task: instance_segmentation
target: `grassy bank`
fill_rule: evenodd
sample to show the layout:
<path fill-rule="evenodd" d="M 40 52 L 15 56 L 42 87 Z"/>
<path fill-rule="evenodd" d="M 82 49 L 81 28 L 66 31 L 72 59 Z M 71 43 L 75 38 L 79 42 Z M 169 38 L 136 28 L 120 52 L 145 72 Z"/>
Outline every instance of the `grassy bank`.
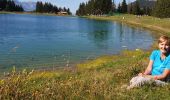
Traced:
<path fill-rule="evenodd" d="M 4 76 L 0 81 L 0 99 L 12 99 L 16 100 L 21 99 L 33 99 L 37 100 L 56 99 L 60 100 L 67 99 L 94 100 L 99 99 L 103 100 L 104 99 L 108 100 L 112 99 L 119 100 L 123 100 L 121 99 L 128 100 L 130 99 L 139 100 L 147 99 L 152 100 L 166 100 L 170 99 L 169 93 L 170 89 L 170 85 L 163 87 L 157 87 L 153 84 L 147 85 L 140 88 L 137 88 L 130 90 L 123 88 L 124 85 L 129 83 L 129 80 L 134 76 L 141 71 L 145 69 L 148 63 L 148 58 L 150 54 L 151 50 L 145 51 L 141 50 L 137 49 L 133 51 L 126 50 L 117 55 L 105 56 L 98 58 L 94 60 L 79 64 L 75 67 L 61 69 L 53 71 L 28 71 L 24 70 L 20 72 L 16 72 L 15 67 L 11 73 Z M 146 23 L 143 23 L 142 20 L 132 19 L 137 17 L 131 15 L 119 15 L 121 16 L 102 17 L 91 17 L 104 20 L 108 19 L 109 20 L 116 20 L 124 22 L 129 23 L 134 20 L 141 21 L 132 25 L 140 25 L 138 26 L 146 25 Z M 157 26 L 168 30 L 168 24 L 164 24 L 163 21 L 160 25 L 156 22 L 150 22 L 151 24 L 155 23 L 154 25 L 158 24 L 159 26 Z M 145 19 L 147 23 L 151 17 L 145 16 L 143 20 Z M 169 20 L 167 19 L 162 19 L 159 21 L 165 20 Z M 122 20 L 122 16 L 126 17 Z M 157 31 L 161 31 L 158 27 Z M 128 21 L 127 16 L 130 16 Z M 164 32 L 169 34 L 169 31 Z"/>
<path fill-rule="evenodd" d="M 108 56 L 104 56 L 97 59 L 83 64 L 79 64 L 76 68 L 65 68 L 64 70 L 48 71 L 32 71 L 28 72 L 25 70 L 19 73 L 14 70 L 9 75 L 4 77 L 0 82 L 0 99 L 38 99 L 60 99 L 58 100 L 67 99 L 82 99 L 89 100 L 102 99 L 100 100 L 107 99 L 114 99 L 118 100 L 127 99 L 152 99 L 150 100 L 158 99 L 162 100 L 163 99 L 170 99 L 169 93 L 170 85 L 163 87 L 157 87 L 153 84 L 144 86 L 145 87 L 129 90 L 122 88 L 124 84 L 128 84 L 131 77 L 136 75 L 137 73 L 145 68 L 148 62 L 148 57 L 151 52 L 144 52 L 138 49 L 134 51 L 124 51 L 118 55 Z"/>
<path fill-rule="evenodd" d="M 129 24 L 136 26 L 141 27 L 147 28 L 151 30 L 156 31 L 159 33 L 163 34 L 166 33 L 170 33 L 170 18 L 166 18 L 162 19 L 154 17 L 148 16 L 138 16 L 126 14 L 119 14 L 121 15 L 107 16 L 84 16 L 87 18 L 102 20 L 107 20 L 118 21 Z"/>

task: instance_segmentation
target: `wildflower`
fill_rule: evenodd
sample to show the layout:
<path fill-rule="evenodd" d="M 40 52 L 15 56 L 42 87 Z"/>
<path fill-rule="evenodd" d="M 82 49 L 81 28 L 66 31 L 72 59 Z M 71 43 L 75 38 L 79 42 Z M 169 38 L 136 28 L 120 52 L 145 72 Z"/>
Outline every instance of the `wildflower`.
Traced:
<path fill-rule="evenodd" d="M 4 84 L 4 80 L 0 80 L 0 84 Z"/>
<path fill-rule="evenodd" d="M 140 51 L 140 49 L 136 49 L 136 51 Z"/>

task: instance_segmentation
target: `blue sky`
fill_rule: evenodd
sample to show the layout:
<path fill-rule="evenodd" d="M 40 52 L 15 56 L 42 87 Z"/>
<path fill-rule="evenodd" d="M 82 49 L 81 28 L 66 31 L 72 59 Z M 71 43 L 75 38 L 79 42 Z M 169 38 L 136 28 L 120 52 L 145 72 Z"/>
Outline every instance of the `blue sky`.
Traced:
<path fill-rule="evenodd" d="M 75 13 L 78 8 L 80 3 L 90 1 L 88 0 L 17 0 L 22 2 L 22 1 L 26 2 L 24 1 L 29 2 L 29 1 L 32 2 L 40 1 L 45 2 L 49 2 L 53 4 L 58 6 L 59 7 L 63 7 L 70 8 L 71 12 Z M 124 1 L 122 0 L 114 0 L 117 5 L 118 3 Z M 132 1 L 136 1 L 134 0 L 126 0 L 127 3 Z"/>

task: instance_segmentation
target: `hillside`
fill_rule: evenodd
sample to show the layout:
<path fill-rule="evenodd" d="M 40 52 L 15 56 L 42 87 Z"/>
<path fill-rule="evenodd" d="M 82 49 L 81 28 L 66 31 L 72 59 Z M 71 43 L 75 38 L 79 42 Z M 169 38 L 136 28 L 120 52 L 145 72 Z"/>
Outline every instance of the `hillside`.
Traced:
<path fill-rule="evenodd" d="M 19 2 L 18 0 L 14 0 L 15 4 L 19 5 L 23 5 L 22 6 L 25 12 L 26 11 L 34 11 L 36 8 L 36 2 L 29 2 L 31 1 L 25 2 Z"/>
<path fill-rule="evenodd" d="M 139 2 L 140 8 L 149 7 L 149 8 L 153 8 L 156 2 L 156 0 L 138 0 Z M 133 4 L 137 1 L 133 2 L 131 3 Z"/>

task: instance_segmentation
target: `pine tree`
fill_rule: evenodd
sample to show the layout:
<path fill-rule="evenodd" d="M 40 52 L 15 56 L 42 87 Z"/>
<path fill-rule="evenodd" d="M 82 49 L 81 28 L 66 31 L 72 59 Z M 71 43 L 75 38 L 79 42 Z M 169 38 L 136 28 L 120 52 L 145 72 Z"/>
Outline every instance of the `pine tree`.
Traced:
<path fill-rule="evenodd" d="M 52 12 L 57 14 L 59 11 L 58 7 L 56 6 L 54 6 Z"/>
<path fill-rule="evenodd" d="M 50 4 L 52 3 L 47 2 L 43 3 L 39 1 L 36 3 L 36 12 L 43 13 L 56 13 L 57 14 L 59 12 L 64 11 L 69 13 L 67 14 L 71 14 L 70 10 L 69 10 L 64 7 L 63 6 L 63 10 L 60 6 L 59 9 L 57 6 Z"/>
<path fill-rule="evenodd" d="M 140 5 L 139 7 L 139 2 L 140 1 L 136 0 L 134 5 L 133 6 L 132 13 L 136 15 L 140 15 L 141 14 Z"/>
<path fill-rule="evenodd" d="M 143 10 L 143 14 L 147 15 L 151 15 L 151 13 L 152 9 L 148 7 L 144 7 Z"/>
<path fill-rule="evenodd" d="M 48 13 L 49 11 L 49 3 L 45 2 L 45 4 L 43 6 L 43 12 Z"/>
<path fill-rule="evenodd" d="M 1 10 L 8 11 L 23 11 L 23 9 L 21 5 L 16 5 L 14 1 L 12 0 L 0 0 L 0 12 Z"/>
<path fill-rule="evenodd" d="M 154 16 L 161 18 L 169 18 L 170 16 L 170 0 L 157 0 L 156 4 L 154 10 L 155 8 L 154 12 Z"/>
<path fill-rule="evenodd" d="M 66 10 L 69 15 L 72 15 L 69 8 Z"/>
<path fill-rule="evenodd" d="M 101 4 L 102 6 L 102 11 L 104 14 L 108 14 L 111 10 L 112 12 L 112 1 L 110 0 L 103 0 L 103 3 Z"/>
<path fill-rule="evenodd" d="M 86 15 L 90 15 L 91 14 L 96 15 L 107 14 L 113 11 L 113 5 L 112 0 L 89 0 L 85 5 L 85 2 L 82 6 L 82 3 L 80 4 L 78 10 L 76 11 L 76 15 L 83 15 L 81 14 Z"/>
<path fill-rule="evenodd" d="M 105 14 L 107 14 L 113 11 L 113 7 L 112 9 L 113 5 L 113 4 L 112 0 L 108 0 L 107 5 L 107 13 Z"/>
<path fill-rule="evenodd" d="M 128 11 L 126 11 L 130 14 L 132 14 L 132 13 L 133 9 L 132 11 L 133 7 L 132 3 L 131 2 L 128 6 Z"/>
<path fill-rule="evenodd" d="M 127 7 L 126 0 L 123 0 L 122 4 L 122 8 L 121 12 L 123 13 L 127 13 Z"/>
<path fill-rule="evenodd" d="M 106 4 L 107 1 L 101 0 L 97 0 L 99 1 L 95 1 L 93 2 L 94 8 L 93 6 L 93 11 L 92 11 L 94 15 L 103 15 L 101 14 L 105 13 L 105 9 L 108 9 L 103 5 L 107 5 Z"/>
<path fill-rule="evenodd" d="M 0 0 L 0 10 L 4 10 L 5 9 L 7 4 L 7 0 Z"/>
<path fill-rule="evenodd" d="M 39 13 L 43 12 L 43 3 L 38 1 L 36 4 L 36 12 L 41 12 Z"/>
<path fill-rule="evenodd" d="M 117 12 L 120 13 L 122 13 L 122 9 L 120 4 L 119 2 Z"/>
<path fill-rule="evenodd" d="M 114 0 L 112 0 L 112 12 L 115 12 L 116 8 L 116 6 Z"/>
<path fill-rule="evenodd" d="M 62 8 L 60 6 L 58 10 L 60 13 L 62 10 Z"/>

